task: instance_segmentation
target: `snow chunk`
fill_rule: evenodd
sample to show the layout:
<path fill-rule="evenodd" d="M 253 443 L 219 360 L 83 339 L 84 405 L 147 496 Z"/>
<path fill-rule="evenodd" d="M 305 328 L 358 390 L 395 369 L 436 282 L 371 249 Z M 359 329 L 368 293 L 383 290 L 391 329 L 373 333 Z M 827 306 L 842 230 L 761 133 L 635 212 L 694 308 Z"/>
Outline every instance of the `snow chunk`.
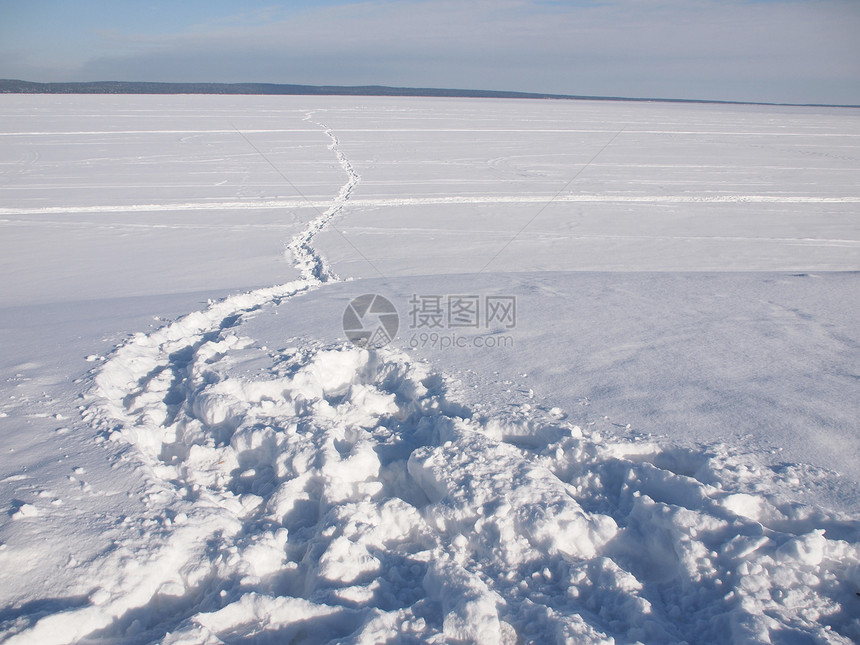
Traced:
<path fill-rule="evenodd" d="M 491 591 L 483 581 L 454 562 L 444 559 L 437 559 L 432 562 L 424 578 L 424 587 L 429 597 L 441 603 L 444 618 L 443 623 L 444 634 L 447 640 L 452 641 L 491 645 L 501 642 L 502 630 L 498 609 L 504 602 L 499 595 Z"/>
<path fill-rule="evenodd" d="M 824 557 L 827 541 L 824 536 L 825 530 L 819 529 L 802 536 L 789 540 L 777 549 L 777 557 L 784 562 L 796 562 L 799 564 L 809 566 L 816 566 L 820 564 Z"/>
<path fill-rule="evenodd" d="M 12 513 L 11 517 L 13 520 L 17 520 L 27 518 L 31 518 L 39 516 L 40 512 L 38 508 L 31 504 L 25 503 L 18 507 L 18 509 Z"/>
<path fill-rule="evenodd" d="M 345 537 L 340 537 L 332 541 L 319 560 L 319 574 L 324 580 L 349 584 L 356 582 L 359 578 L 379 572 L 381 562 L 371 555 L 364 545 L 353 542 Z"/>

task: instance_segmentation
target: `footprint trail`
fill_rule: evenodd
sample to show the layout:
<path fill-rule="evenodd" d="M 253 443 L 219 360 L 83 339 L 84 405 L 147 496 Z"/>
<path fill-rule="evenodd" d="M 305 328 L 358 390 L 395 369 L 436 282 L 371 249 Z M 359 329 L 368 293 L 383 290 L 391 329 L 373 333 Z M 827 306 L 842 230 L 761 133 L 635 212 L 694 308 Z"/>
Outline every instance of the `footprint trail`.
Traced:
<path fill-rule="evenodd" d="M 241 334 L 244 319 L 339 279 L 312 241 L 344 211 L 360 179 L 332 129 L 318 123 L 347 178 L 327 208 L 287 245 L 302 276 L 294 282 L 225 298 L 149 334 L 137 334 L 115 350 L 96 374 L 84 416 L 117 443 L 147 476 L 146 514 L 131 521 L 125 537 L 85 574 L 96 583 L 83 606 L 47 614 L 27 625 L 0 623 L 8 643 L 71 643 L 85 640 L 133 643 L 322 642 L 354 643 L 405 642 L 692 642 L 725 639 L 766 643 L 776 637 L 844 644 L 860 638 L 860 622 L 848 611 L 860 590 L 860 522 L 797 504 L 772 491 L 789 489 L 792 481 L 823 479 L 827 475 L 801 466 L 766 468 L 722 445 L 684 451 L 637 437 L 604 437 L 564 421 L 564 414 L 513 401 L 503 409 L 468 400 L 451 379 L 391 348 L 370 351 L 345 344 L 326 345 L 312 340 L 274 351 Z"/>

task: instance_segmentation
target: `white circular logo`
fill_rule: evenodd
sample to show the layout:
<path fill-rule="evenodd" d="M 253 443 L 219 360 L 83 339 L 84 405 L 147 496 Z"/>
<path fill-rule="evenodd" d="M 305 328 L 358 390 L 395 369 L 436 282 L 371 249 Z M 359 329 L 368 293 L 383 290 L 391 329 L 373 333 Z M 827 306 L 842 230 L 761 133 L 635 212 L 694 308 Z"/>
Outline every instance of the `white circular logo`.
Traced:
<path fill-rule="evenodd" d="M 343 315 L 343 329 L 348 339 L 354 344 L 360 347 L 367 347 L 380 348 L 391 342 L 396 335 L 399 325 L 399 318 L 396 308 L 387 298 L 377 294 L 365 294 L 353 299 L 346 308 Z"/>

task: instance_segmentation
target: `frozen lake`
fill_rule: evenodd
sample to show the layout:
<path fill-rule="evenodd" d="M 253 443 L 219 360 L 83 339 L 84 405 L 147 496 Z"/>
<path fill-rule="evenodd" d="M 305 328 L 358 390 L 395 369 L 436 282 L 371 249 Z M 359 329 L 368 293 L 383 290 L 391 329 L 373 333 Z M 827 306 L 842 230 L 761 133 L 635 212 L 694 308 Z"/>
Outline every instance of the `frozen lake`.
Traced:
<path fill-rule="evenodd" d="M 217 642 L 248 638 L 373 642 L 394 634 L 423 641 L 540 642 L 556 639 L 668 642 L 733 635 L 758 643 L 782 636 L 842 643 L 860 638 L 853 604 L 860 589 L 860 395 L 860 225 L 860 119 L 853 109 L 606 102 L 298 97 L 0 96 L 0 367 L 0 431 L 7 449 L 0 458 L 0 543 L 0 633 L 14 642 L 71 642 L 83 638 L 144 642 Z M 374 293 L 387 297 L 399 313 L 399 334 L 385 349 L 369 353 L 345 343 L 342 314 L 353 297 Z M 493 328 L 486 318 L 451 318 L 450 302 L 516 303 L 516 316 Z"/>

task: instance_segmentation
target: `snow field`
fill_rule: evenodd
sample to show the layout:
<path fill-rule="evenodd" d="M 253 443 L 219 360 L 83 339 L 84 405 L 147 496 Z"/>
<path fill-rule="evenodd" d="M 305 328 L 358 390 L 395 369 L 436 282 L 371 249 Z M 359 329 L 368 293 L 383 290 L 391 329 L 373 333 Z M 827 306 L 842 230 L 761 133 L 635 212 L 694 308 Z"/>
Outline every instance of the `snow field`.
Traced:
<path fill-rule="evenodd" d="M 368 249 L 354 232 L 322 233 L 359 208 L 354 196 L 367 177 L 330 119 L 311 112 L 298 120 L 325 136 L 343 182 L 329 203 L 286 244 L 299 277 L 292 282 L 229 296 L 154 330 L 134 335 L 99 362 L 82 402 L 82 425 L 117 449 L 117 459 L 142 476 L 142 511 L 124 516 L 112 547 L 82 565 L 65 604 L 36 603 L 29 612 L 13 610 L 0 624 L 8 643 L 69 643 L 81 641 L 192 643 L 249 642 L 575 642 L 852 642 L 860 639 L 856 605 L 860 591 L 860 521 L 843 513 L 797 502 L 793 490 L 810 482 L 811 468 L 798 463 L 769 465 L 735 445 L 716 444 L 681 447 L 631 432 L 603 432 L 603 426 L 572 423 L 569 411 L 528 396 L 485 396 L 413 354 L 392 348 L 370 351 L 310 334 L 264 345 L 254 325 L 275 327 L 265 337 L 302 327 L 302 305 L 333 291 L 338 275 L 319 250 L 320 238 L 341 239 L 335 257 Z M 21 503 L 9 517 L 17 527 L 53 517 L 43 502 Z M 422 240 L 399 250 L 414 256 L 428 251 Z M 834 264 L 851 264 L 851 239 Z M 16 547 L 0 549 L 0 557 L 15 566 Z M 348 116 L 357 122 L 377 117 L 361 110 Z M 376 246 L 369 255 L 376 265 L 386 258 Z"/>
<path fill-rule="evenodd" d="M 860 133 L 852 111 L 813 111 L 724 106 L 698 110 L 682 106 L 585 102 L 575 108 L 551 100 L 539 106 L 514 101 L 505 111 L 480 103 L 431 102 L 420 104 L 380 102 L 373 111 L 362 107 L 330 111 L 326 123 L 341 135 L 343 150 L 362 174 L 362 184 L 337 228 L 353 242 L 350 247 L 339 234 L 324 232 L 318 245 L 345 276 L 363 277 L 527 271 L 851 271 L 860 266 L 860 242 L 855 221 Z"/>
<path fill-rule="evenodd" d="M 606 439 L 557 419 L 561 412 L 523 406 L 509 412 L 477 413 L 466 407 L 444 379 L 399 353 L 343 347 L 263 349 L 224 326 L 190 353 L 167 340 L 158 353 L 173 357 L 169 379 L 155 379 L 124 397 L 123 422 L 114 432 L 133 445 L 152 474 L 152 513 L 168 520 L 156 522 L 147 553 L 119 553 L 105 572 L 133 571 L 133 575 L 106 574 L 93 606 L 47 618 L 21 636 L 46 640 L 54 629 L 65 643 L 104 627 L 105 638 L 172 626 L 164 642 L 225 642 L 247 637 L 317 642 L 319 635 L 346 642 L 377 642 L 396 634 L 433 642 L 533 639 L 640 640 L 644 642 L 715 641 L 730 633 L 738 640 L 763 640 L 776 632 L 849 643 L 858 626 L 838 610 L 852 600 L 851 568 L 860 556 L 857 521 L 789 501 L 777 492 L 804 474 L 789 468 L 777 473 L 752 467 L 722 445 L 703 453 L 663 449 L 654 441 Z M 153 373 L 152 363 L 131 360 L 137 370 Z M 102 393 L 117 380 L 99 379 Z"/>

